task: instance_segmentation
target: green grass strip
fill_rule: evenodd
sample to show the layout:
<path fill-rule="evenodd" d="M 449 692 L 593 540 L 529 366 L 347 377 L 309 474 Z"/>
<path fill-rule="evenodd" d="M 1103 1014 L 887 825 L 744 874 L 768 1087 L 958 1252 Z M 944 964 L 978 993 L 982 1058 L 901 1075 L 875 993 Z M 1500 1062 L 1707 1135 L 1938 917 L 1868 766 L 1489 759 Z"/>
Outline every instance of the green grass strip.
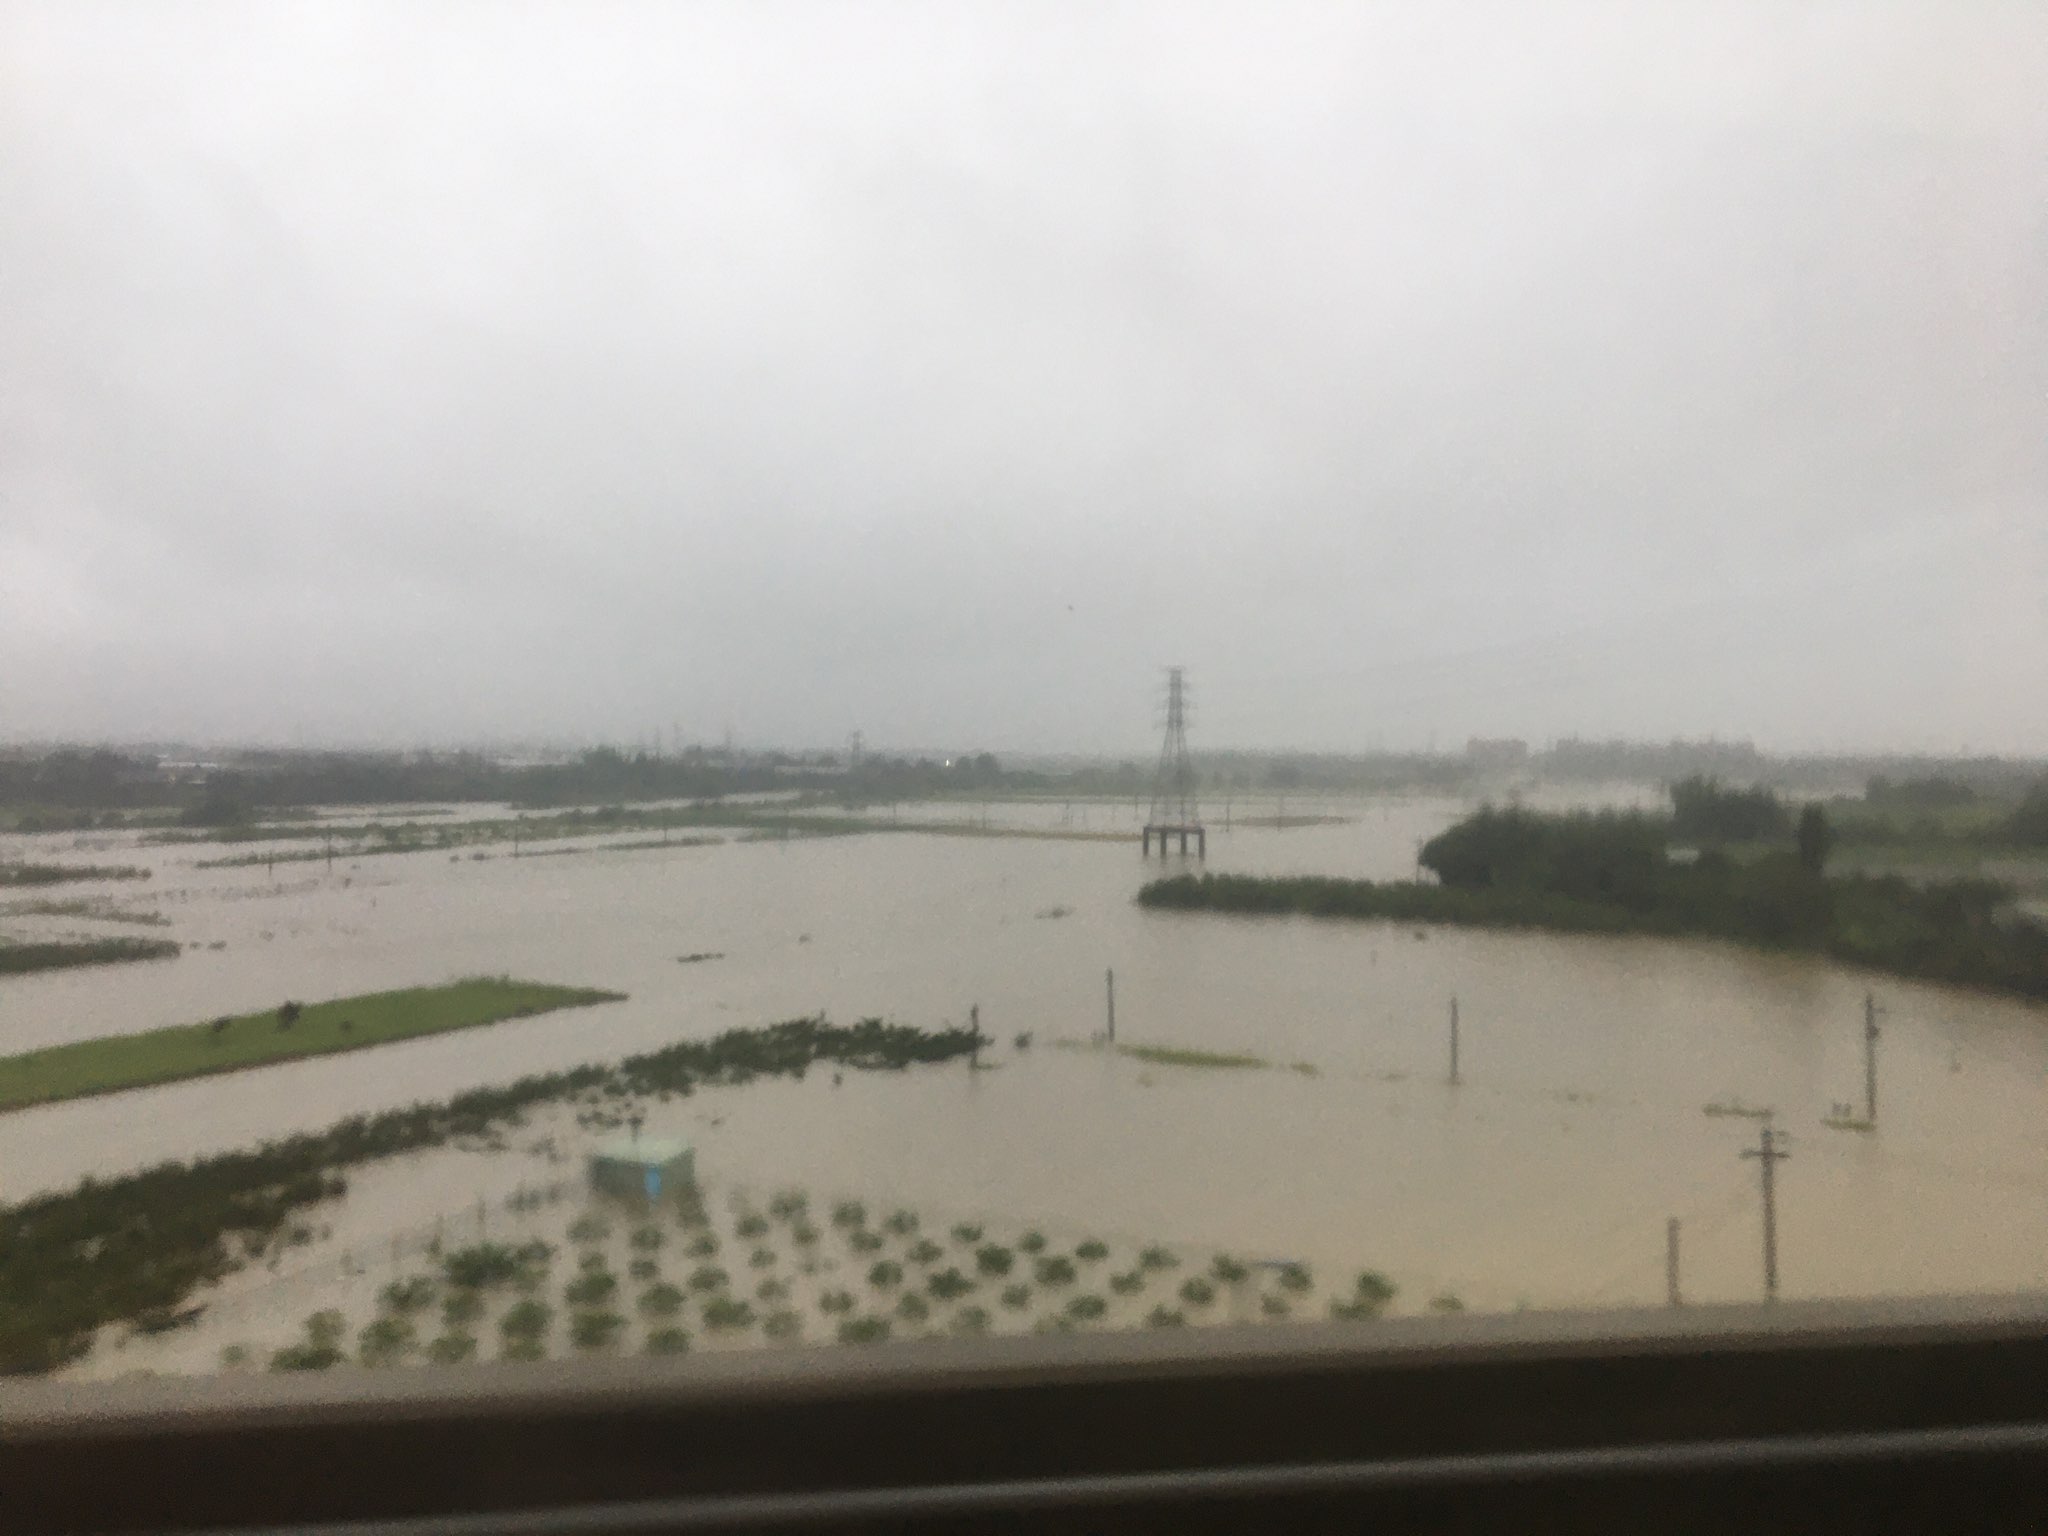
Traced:
<path fill-rule="evenodd" d="M 1264 1069 L 1272 1064 L 1256 1055 L 1213 1052 L 1196 1049 L 1136 1044 L 1120 1044 L 1116 1049 L 1123 1056 L 1150 1064 L 1183 1067 L 1238 1069 Z"/>
<path fill-rule="evenodd" d="M 161 1028 L 132 1035 L 104 1037 L 0 1058 L 0 1111 L 270 1065 L 284 1060 L 349 1051 L 571 1007 L 621 1000 L 623 994 L 479 976 L 441 985 L 378 993 L 221 1019 L 209 1023 Z"/>

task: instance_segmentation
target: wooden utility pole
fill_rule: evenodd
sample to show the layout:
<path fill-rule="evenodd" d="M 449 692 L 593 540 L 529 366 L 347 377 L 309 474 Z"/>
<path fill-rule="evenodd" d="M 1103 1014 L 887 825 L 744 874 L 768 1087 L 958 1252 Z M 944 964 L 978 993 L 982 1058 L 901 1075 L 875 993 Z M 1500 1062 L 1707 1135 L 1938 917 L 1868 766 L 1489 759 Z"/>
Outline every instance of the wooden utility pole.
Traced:
<path fill-rule="evenodd" d="M 1880 1011 L 1875 1004 L 1873 995 L 1867 992 L 1865 1002 L 1865 1026 L 1864 1030 L 1866 1093 L 1866 1120 L 1874 1126 L 1877 1116 L 1877 1044 L 1881 1033 L 1876 1020 Z"/>
<path fill-rule="evenodd" d="M 1449 1082 L 1451 1086 L 1457 1086 L 1461 1084 L 1459 1053 L 1459 1006 L 1457 998 L 1453 996 L 1450 1000 L 1449 1011 Z"/>
<path fill-rule="evenodd" d="M 1680 1218 L 1672 1217 L 1667 1220 L 1667 1250 L 1666 1261 L 1667 1299 L 1670 1306 L 1677 1307 L 1682 1305 L 1680 1282 Z"/>
<path fill-rule="evenodd" d="M 1763 1222 L 1763 1257 L 1766 1301 L 1774 1302 L 1777 1298 L 1778 1285 L 1774 1170 L 1776 1162 L 1786 1159 L 1789 1154 L 1774 1147 L 1774 1129 L 1767 1119 L 1760 1129 L 1760 1148 L 1744 1150 L 1740 1155 L 1743 1159 L 1758 1159 L 1761 1166 L 1761 1191 Z"/>
<path fill-rule="evenodd" d="M 1113 1046 L 1115 1042 L 1115 996 L 1114 973 L 1113 968 L 1107 971 L 1107 1042 Z"/>

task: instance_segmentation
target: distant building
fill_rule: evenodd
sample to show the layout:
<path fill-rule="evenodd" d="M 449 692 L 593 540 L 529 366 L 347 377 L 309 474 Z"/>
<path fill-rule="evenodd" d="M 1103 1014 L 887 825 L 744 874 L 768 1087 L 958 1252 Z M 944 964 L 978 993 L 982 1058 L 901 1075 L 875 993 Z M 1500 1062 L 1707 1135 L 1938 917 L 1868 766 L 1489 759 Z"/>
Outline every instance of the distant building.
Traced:
<path fill-rule="evenodd" d="M 637 1138 L 633 1141 L 608 1144 L 593 1153 L 588 1164 L 591 1187 L 601 1193 L 654 1200 L 694 1188 L 694 1152 L 688 1142 L 653 1138 Z"/>
<path fill-rule="evenodd" d="M 1465 751 L 1467 761 L 1474 767 L 1486 770 L 1518 768 L 1526 765 L 1531 752 L 1526 741 L 1514 738 L 1491 739 L 1474 737 L 1468 740 Z"/>

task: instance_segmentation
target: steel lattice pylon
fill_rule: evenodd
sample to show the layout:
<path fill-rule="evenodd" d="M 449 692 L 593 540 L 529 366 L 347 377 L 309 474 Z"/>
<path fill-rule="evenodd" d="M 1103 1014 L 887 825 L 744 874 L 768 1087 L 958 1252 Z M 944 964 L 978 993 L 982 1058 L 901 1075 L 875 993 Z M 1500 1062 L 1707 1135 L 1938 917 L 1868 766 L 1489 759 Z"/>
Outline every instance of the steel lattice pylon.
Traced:
<path fill-rule="evenodd" d="M 1177 836 L 1181 855 L 1187 855 L 1190 837 L 1194 839 L 1198 856 L 1206 858 L 1206 830 L 1201 821 L 1186 736 L 1188 691 L 1183 667 L 1168 667 L 1165 734 L 1149 812 L 1143 829 L 1142 850 L 1148 857 L 1156 834 L 1161 855 L 1167 854 L 1169 837 Z"/>

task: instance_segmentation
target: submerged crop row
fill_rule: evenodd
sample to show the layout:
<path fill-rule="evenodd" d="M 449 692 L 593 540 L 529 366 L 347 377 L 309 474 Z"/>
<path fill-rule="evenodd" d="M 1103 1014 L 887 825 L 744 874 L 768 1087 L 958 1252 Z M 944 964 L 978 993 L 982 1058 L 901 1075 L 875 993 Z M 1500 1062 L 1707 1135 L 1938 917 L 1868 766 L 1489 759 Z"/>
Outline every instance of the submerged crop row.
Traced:
<path fill-rule="evenodd" d="M 199 1286 L 217 1281 L 258 1255 L 302 1209 L 346 1192 L 345 1168 L 491 1130 L 536 1104 L 576 1097 L 684 1096 L 701 1086 L 738 1085 L 763 1076 L 800 1076 L 817 1062 L 864 1070 L 889 1070 L 957 1058 L 989 1042 L 970 1027 L 929 1030 L 872 1019 L 841 1027 L 815 1016 L 676 1044 L 612 1064 L 591 1064 L 381 1113 L 349 1117 L 324 1130 L 265 1143 L 257 1148 L 155 1167 L 0 1208 L 0 1373 L 33 1373 L 56 1368 L 87 1353 L 100 1326 L 126 1320 L 145 1330 L 175 1323 Z"/>
<path fill-rule="evenodd" d="M 0 941 L 0 976 L 93 965 L 173 958 L 181 953 L 181 946 L 172 940 L 119 937 L 98 939 L 13 942 Z"/>

